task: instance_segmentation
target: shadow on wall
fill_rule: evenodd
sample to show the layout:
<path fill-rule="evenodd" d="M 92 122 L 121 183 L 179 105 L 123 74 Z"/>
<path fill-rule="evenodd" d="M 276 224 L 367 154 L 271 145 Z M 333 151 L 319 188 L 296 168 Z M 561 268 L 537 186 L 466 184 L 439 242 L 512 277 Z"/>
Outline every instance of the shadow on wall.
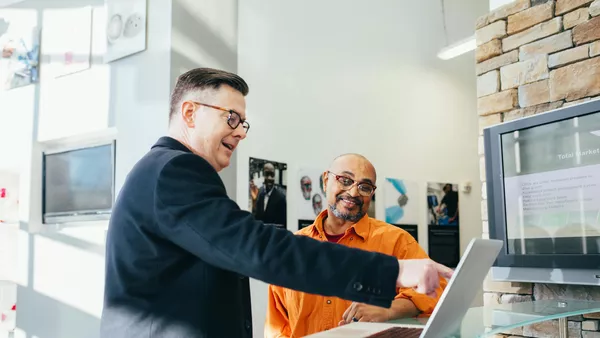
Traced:
<path fill-rule="evenodd" d="M 185 5 L 183 1 L 173 0 L 172 7 L 172 18 L 177 18 L 172 23 L 172 29 L 175 35 L 179 35 L 187 40 L 187 42 L 194 42 L 190 49 L 200 49 L 212 59 L 220 63 L 220 68 L 230 71 L 235 71 L 237 68 L 237 50 L 228 45 L 217 33 L 215 29 L 201 19 L 192 15 L 192 9 Z M 173 53 L 182 59 L 175 60 L 172 64 L 179 64 L 179 61 L 185 61 L 180 64 L 185 67 L 194 68 L 201 66 L 204 60 L 194 60 L 191 55 L 182 54 L 181 51 L 175 51 L 178 42 L 174 36 L 173 43 L 175 47 Z M 189 62 L 185 63 L 186 58 Z"/>
<path fill-rule="evenodd" d="M 62 331 L 59 326 L 69 325 L 69 332 L 71 337 L 94 338 L 99 337 L 100 319 L 33 290 L 30 286 L 27 287 L 17 286 L 18 298 L 18 312 L 24 311 L 37 314 L 35 317 L 31 315 L 26 317 L 17 315 L 17 328 L 25 332 L 27 338 L 65 338 L 51 334 Z M 68 317 L 68 323 L 64 320 Z"/>

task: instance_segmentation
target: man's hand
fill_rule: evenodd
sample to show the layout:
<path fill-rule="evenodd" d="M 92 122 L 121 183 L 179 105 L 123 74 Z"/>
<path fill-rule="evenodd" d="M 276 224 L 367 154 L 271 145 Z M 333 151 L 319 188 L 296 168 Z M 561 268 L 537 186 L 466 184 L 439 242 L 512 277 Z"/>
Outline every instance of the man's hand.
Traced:
<path fill-rule="evenodd" d="M 429 259 L 415 259 L 411 260 L 398 260 L 400 270 L 397 280 L 397 286 L 400 288 L 413 288 L 418 292 L 432 297 L 436 297 L 436 290 L 439 286 L 439 277 L 452 278 L 453 270 Z"/>
<path fill-rule="evenodd" d="M 257 199 L 259 191 L 258 187 L 254 184 L 253 180 L 251 180 L 250 183 L 250 189 L 251 197 L 252 201 L 255 201 Z"/>
<path fill-rule="evenodd" d="M 368 305 L 360 303 L 353 302 L 344 313 L 341 320 L 338 325 L 348 324 L 354 321 L 367 322 L 382 322 L 389 321 L 392 316 L 391 309 Z"/>

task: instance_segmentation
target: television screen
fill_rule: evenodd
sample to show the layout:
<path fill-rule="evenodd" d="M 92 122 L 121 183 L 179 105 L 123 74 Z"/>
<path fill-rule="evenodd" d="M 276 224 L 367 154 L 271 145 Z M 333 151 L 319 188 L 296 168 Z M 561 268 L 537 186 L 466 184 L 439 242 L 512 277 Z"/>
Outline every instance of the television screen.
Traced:
<path fill-rule="evenodd" d="M 509 255 L 590 254 L 600 254 L 600 113 L 593 113 L 505 133 L 500 136 L 503 177 L 507 250 Z"/>
<path fill-rule="evenodd" d="M 60 215 L 71 215 L 91 213 L 93 214 L 110 211 L 113 204 L 113 169 L 114 157 L 113 144 L 98 146 L 44 155 L 44 186 L 43 199 L 45 216 Z"/>

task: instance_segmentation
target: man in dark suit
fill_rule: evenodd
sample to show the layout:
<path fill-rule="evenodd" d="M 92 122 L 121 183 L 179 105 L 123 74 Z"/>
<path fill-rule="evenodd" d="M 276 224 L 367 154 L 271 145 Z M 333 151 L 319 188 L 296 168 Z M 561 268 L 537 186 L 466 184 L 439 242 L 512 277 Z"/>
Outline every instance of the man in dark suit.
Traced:
<path fill-rule="evenodd" d="M 248 133 L 249 125 L 245 118 L 245 96 L 248 92 L 247 84 L 238 75 L 211 69 L 196 69 L 179 76 L 171 98 L 169 136 L 160 138 L 151 149 L 130 171 L 115 203 L 109 227 L 106 248 L 106 273 L 104 307 L 101 320 L 101 338 L 143 338 L 248 337 L 252 336 L 249 277 L 272 284 L 309 293 L 334 296 L 358 302 L 390 308 L 397 287 L 415 287 L 420 293 L 433 294 L 439 285 L 439 274 L 449 277 L 453 271 L 430 260 L 398 260 L 393 257 L 318 241 L 267 225 L 254 219 L 251 213 L 242 210 L 228 197 L 218 172 L 229 165 L 231 154 Z"/>
<path fill-rule="evenodd" d="M 253 204 L 253 209 L 252 211 L 256 219 L 264 222 L 265 223 L 277 225 L 286 229 L 287 214 L 286 197 L 285 193 L 275 185 L 275 166 L 271 163 L 266 163 L 263 168 L 263 173 L 264 181 L 263 186 L 259 189 L 257 197 Z"/>

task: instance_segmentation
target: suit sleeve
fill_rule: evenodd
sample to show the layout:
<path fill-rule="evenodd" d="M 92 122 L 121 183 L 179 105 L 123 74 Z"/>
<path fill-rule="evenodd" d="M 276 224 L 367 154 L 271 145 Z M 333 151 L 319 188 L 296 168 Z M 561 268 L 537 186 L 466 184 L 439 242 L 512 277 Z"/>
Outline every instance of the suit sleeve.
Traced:
<path fill-rule="evenodd" d="M 411 288 L 399 288 L 398 293 L 395 299 L 399 299 L 404 298 L 412 301 L 415 306 L 420 310 L 422 315 L 431 315 L 447 284 L 447 280 L 440 276 L 440 287 L 436 290 L 437 294 L 436 299 L 417 292 Z M 417 259 L 430 258 L 415 240 L 411 238 L 406 244 L 396 246 L 396 255 L 398 259 Z"/>
<path fill-rule="evenodd" d="M 277 286 L 269 285 L 268 292 L 268 304 L 265 322 L 265 338 L 282 338 L 291 336 L 291 331 L 287 309 L 286 305 L 284 301 L 283 289 Z"/>
<path fill-rule="evenodd" d="M 268 283 L 303 292 L 335 297 L 389 308 L 396 293 L 395 285 L 399 270 L 396 258 L 378 253 L 368 252 L 316 240 L 303 236 L 296 236 L 289 231 L 266 225 L 254 219 L 251 213 L 242 210 L 227 196 L 223 183 L 214 169 L 201 157 L 188 153 L 175 156 L 161 170 L 155 188 L 154 207 L 159 233 L 168 240 L 208 263 L 217 267 L 234 272 Z"/>

